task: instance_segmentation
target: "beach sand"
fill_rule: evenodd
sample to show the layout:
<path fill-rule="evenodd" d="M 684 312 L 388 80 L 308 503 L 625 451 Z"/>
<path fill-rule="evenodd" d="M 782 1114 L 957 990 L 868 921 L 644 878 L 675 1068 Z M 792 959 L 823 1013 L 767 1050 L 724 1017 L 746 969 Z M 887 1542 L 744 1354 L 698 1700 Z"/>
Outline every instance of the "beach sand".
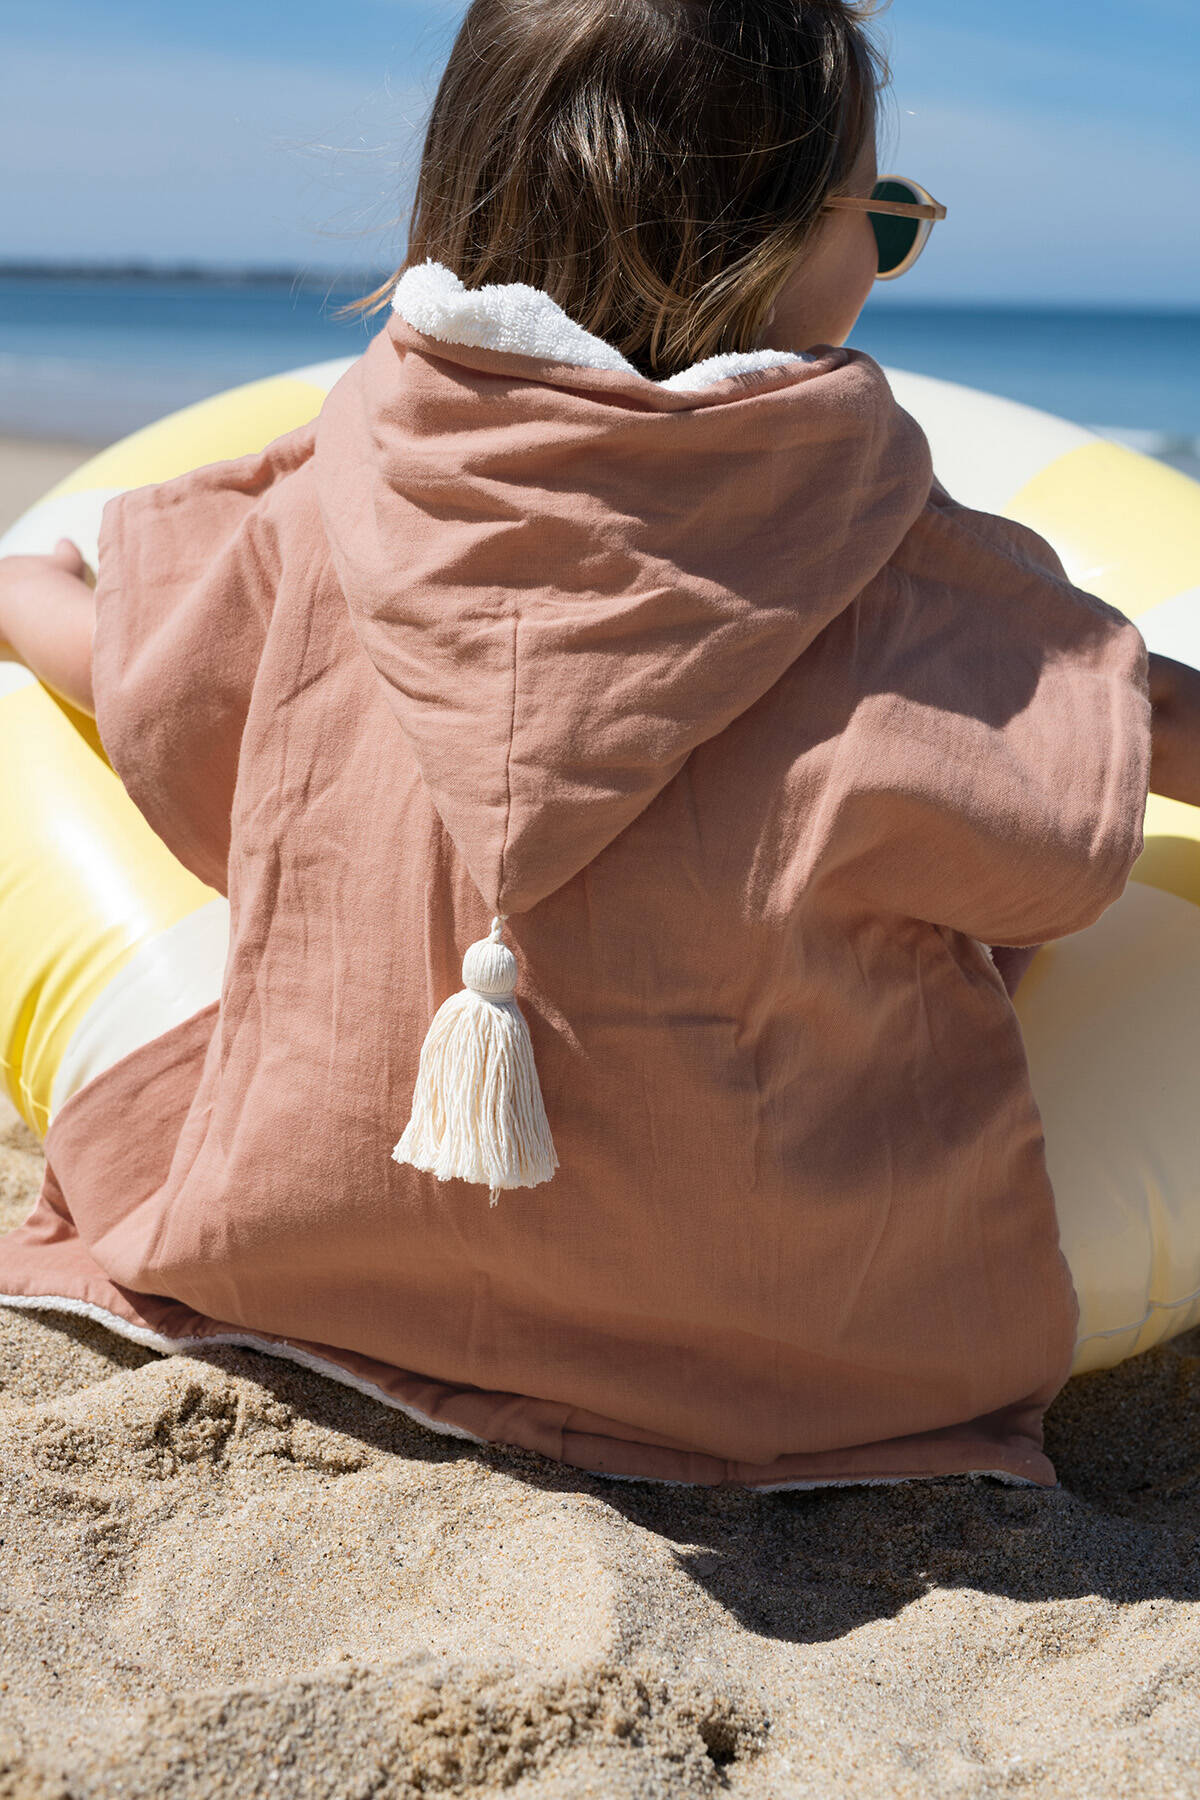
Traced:
<path fill-rule="evenodd" d="M 775 1495 L 604 1482 L 522 1452 L 483 1449 L 431 1434 L 357 1393 L 250 1351 L 160 1359 L 83 1320 L 0 1309 L 0 1790 L 4 1800 L 194 1800 L 209 1796 L 397 1800 L 434 1794 L 612 1800 L 739 1794 L 762 1800 L 841 1796 L 1185 1797 L 1200 1791 L 1200 1334 L 1067 1389 L 1051 1413 L 1049 1436 L 1063 1486 L 1051 1492 L 964 1481 Z M 37 1142 L 9 1111 L 0 1127 L 0 1223 L 12 1226 L 34 1199 L 42 1159 Z"/>
<path fill-rule="evenodd" d="M 410 1800 L 435 1794 L 571 1800 L 672 1800 L 725 1793 L 765 1800 L 1019 1796 L 1173 1800 L 1200 1795 L 1200 1332 L 1111 1373 L 1074 1382 L 1051 1411 L 1048 1438 L 1063 1484 L 1051 1492 L 964 1481 L 770 1495 L 605 1482 L 524 1453 L 479 1448 L 429 1433 L 350 1389 L 249 1351 L 161 1359 L 79 1319 L 0 1308 L 0 1800 Z M 0 1232 L 25 1216 L 40 1183 L 41 1147 L 0 1099 Z M 87 449 L 0 442 L 0 521 L 12 516 Z"/>
<path fill-rule="evenodd" d="M 97 446 L 73 442 L 0 435 L 0 533 L 4 530 L 24 511 L 82 462 L 96 453 Z"/>

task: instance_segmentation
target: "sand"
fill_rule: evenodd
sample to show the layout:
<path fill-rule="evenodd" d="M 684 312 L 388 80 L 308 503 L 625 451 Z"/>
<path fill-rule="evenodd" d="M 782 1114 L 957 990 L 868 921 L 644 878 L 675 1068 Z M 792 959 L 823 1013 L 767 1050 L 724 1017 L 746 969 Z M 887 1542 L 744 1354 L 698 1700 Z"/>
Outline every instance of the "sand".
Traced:
<path fill-rule="evenodd" d="M 474 1447 L 428 1433 L 375 1402 L 301 1370 L 245 1350 L 160 1359 L 83 1320 L 0 1309 L 0 1796 L 5 1800 L 196 1800 L 209 1796 L 397 1800 L 432 1794 L 614 1800 L 733 1794 L 771 1800 L 839 1796 L 1197 1796 L 1200 1788 L 1200 1334 L 1069 1388 L 1052 1410 L 1049 1435 L 1063 1485 L 1050 1492 L 963 1481 L 778 1495 L 604 1482 L 526 1453 Z M 38 1142 L 7 1111 L 0 1126 L 0 1227 L 12 1227 L 33 1201 L 42 1160 Z"/>
<path fill-rule="evenodd" d="M 0 532 L 4 531 L 23 511 L 41 497 L 52 486 L 85 460 L 96 453 L 97 446 L 72 442 L 0 435 Z"/>
<path fill-rule="evenodd" d="M 1053 1493 L 964 1481 L 769 1496 L 599 1481 L 526 1453 L 482 1449 L 431 1434 L 349 1389 L 248 1351 L 160 1359 L 84 1321 L 0 1308 L 0 1800 L 407 1800 L 438 1794 L 570 1800 L 742 1795 L 762 1799 L 1037 1797 L 1200 1797 L 1200 1332 L 1111 1373 L 1074 1382 L 1051 1411 L 1048 1437 L 1063 1484 Z M 85 447 L 0 441 L 0 527 L 89 451 Z M 37 1195 L 41 1147 L 0 1099 L 0 1233 L 20 1221 Z"/>

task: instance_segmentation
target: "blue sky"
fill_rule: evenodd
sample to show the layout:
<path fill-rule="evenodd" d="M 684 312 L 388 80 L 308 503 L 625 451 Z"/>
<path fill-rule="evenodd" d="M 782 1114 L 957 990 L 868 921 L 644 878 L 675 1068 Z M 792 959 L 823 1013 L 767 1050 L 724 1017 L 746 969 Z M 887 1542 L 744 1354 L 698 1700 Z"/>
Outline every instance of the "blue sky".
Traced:
<path fill-rule="evenodd" d="M 0 0 L 0 255 L 288 263 L 350 271 L 394 262 L 403 249 L 403 200 L 428 103 L 462 8 L 445 0 L 207 0 Z M 1200 304 L 1200 7 L 1187 0 L 895 0 L 879 23 L 896 76 L 886 112 L 886 162 L 923 180 L 951 209 L 918 270 L 880 297 Z"/>

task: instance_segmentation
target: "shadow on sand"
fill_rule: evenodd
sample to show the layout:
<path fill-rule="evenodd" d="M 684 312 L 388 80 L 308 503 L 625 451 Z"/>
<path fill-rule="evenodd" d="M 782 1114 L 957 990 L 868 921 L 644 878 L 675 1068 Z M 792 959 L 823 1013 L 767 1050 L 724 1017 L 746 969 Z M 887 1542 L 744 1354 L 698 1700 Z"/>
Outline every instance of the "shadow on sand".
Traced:
<path fill-rule="evenodd" d="M 1060 1395 L 1047 1419 L 1047 1446 L 1061 1476 L 1058 1490 L 1015 1488 L 990 1479 L 954 1478 L 890 1486 L 765 1493 L 733 1488 L 689 1488 L 595 1478 L 523 1451 L 473 1445 L 433 1434 L 373 1400 L 253 1351 L 215 1347 L 198 1359 L 254 1383 L 309 1422 L 338 1432 L 377 1452 L 432 1464 L 468 1460 L 544 1492 L 590 1497 L 664 1542 L 682 1570 L 747 1630 L 760 1636 L 798 1643 L 824 1642 L 899 1611 L 934 1588 L 963 1588 L 1042 1604 L 1091 1596 L 1117 1601 L 1200 1600 L 1200 1331 L 1113 1370 L 1077 1379 Z M 157 1359 L 88 1322 L 46 1313 L 40 1322 L 115 1370 Z"/>

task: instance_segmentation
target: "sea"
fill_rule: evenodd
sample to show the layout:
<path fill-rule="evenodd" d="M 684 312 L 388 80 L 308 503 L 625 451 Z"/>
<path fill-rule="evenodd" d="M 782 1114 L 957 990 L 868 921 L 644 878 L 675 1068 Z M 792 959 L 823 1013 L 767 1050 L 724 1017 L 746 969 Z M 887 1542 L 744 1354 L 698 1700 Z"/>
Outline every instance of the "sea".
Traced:
<path fill-rule="evenodd" d="M 0 432 L 104 444 L 182 405 L 251 379 L 310 363 L 359 353 L 382 320 L 348 316 L 344 309 L 373 283 L 273 274 L 250 278 L 233 276 L 0 272 Z M 1016 399 L 1100 430 L 1200 475 L 1200 312 L 902 303 L 888 299 L 869 303 L 850 341 L 887 365 L 944 378 Z"/>

